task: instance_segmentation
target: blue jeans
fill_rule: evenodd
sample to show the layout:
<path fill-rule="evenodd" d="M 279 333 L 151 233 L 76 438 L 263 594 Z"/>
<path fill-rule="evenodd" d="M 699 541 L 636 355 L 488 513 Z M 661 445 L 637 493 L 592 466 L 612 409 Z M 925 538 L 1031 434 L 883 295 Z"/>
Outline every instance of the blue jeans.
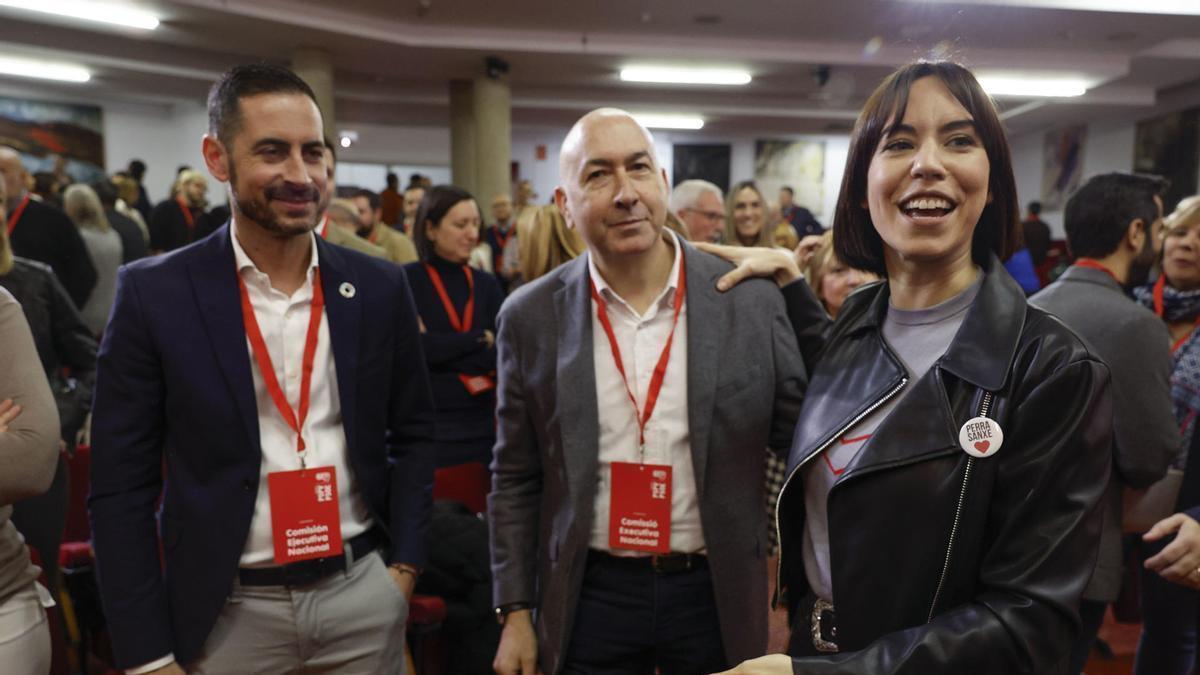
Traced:
<path fill-rule="evenodd" d="M 729 668 L 723 649 L 710 573 L 707 565 L 680 574 L 658 575 L 647 564 L 618 560 L 594 553 L 589 556 L 563 670 L 567 675 L 652 675 L 657 669 L 663 675 L 690 675 L 719 672 Z"/>
<path fill-rule="evenodd" d="M 1134 665 L 1134 675 L 1188 675 L 1192 672 L 1197 650 L 1197 627 L 1200 616 L 1200 593 L 1165 580 L 1156 573 L 1142 568 L 1139 573 L 1142 586 L 1141 605 L 1143 617 L 1143 628 Z M 1143 561 L 1161 551 L 1170 540 L 1152 543 L 1139 542 Z"/>

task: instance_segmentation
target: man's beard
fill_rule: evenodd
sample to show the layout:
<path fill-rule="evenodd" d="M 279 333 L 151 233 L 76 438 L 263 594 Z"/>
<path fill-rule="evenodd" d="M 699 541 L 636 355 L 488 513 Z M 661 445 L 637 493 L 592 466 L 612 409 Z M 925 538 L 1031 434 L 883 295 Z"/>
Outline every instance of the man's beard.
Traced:
<path fill-rule="evenodd" d="M 231 164 L 230 169 L 229 184 L 234 204 L 238 213 L 273 234 L 285 237 L 295 236 L 308 233 L 315 229 L 319 223 L 329 200 L 314 186 L 293 187 L 286 185 L 268 186 L 260 194 L 240 195 L 237 189 L 237 176 L 235 168 Z M 296 223 L 285 222 L 270 206 L 270 201 L 278 197 L 301 197 L 312 201 L 315 205 L 311 219 Z"/>
<path fill-rule="evenodd" d="M 1158 257 L 1154 249 L 1152 238 L 1147 231 L 1144 245 L 1138 256 L 1130 263 L 1129 276 L 1126 284 L 1129 289 L 1146 283 L 1150 273 Z"/>

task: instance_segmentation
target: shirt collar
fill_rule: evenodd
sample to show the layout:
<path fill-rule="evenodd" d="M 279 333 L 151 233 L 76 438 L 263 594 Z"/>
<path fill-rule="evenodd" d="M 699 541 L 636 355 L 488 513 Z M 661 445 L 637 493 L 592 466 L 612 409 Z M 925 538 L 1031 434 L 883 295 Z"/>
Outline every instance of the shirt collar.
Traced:
<path fill-rule="evenodd" d="M 683 253 L 675 233 L 669 229 L 663 227 L 663 237 L 670 243 L 674 255 L 674 259 L 667 283 L 663 290 L 652 305 L 653 306 L 672 298 L 678 284 L 679 270 Z M 598 292 L 608 298 L 615 298 L 623 304 L 627 304 L 608 284 L 601 275 L 596 264 L 593 256 L 588 254 L 588 268 L 590 277 Z"/>
<path fill-rule="evenodd" d="M 238 228 L 236 218 L 233 218 L 230 227 L 230 235 L 234 252 L 236 267 L 240 273 L 246 270 L 251 270 L 258 275 L 266 276 L 254 263 L 245 251 L 238 239 L 237 234 Z M 308 270 L 308 279 L 311 283 L 313 271 L 318 267 L 318 251 L 315 236 L 311 231 L 309 235 L 311 246 L 311 252 Z"/>

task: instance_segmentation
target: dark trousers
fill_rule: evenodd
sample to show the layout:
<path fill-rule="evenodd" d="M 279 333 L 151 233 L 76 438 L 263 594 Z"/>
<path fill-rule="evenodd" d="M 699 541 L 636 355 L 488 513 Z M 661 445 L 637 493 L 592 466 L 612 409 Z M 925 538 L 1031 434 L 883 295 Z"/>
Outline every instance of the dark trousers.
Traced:
<path fill-rule="evenodd" d="M 1139 570 L 1142 584 L 1141 606 L 1143 617 L 1143 628 L 1134 665 L 1134 675 L 1187 675 L 1192 672 L 1197 650 L 1197 627 L 1200 616 L 1200 592 L 1167 581 L 1154 572 L 1143 568 Z M 1161 551 L 1173 538 L 1153 543 L 1139 542 L 1143 561 Z"/>
<path fill-rule="evenodd" d="M 1082 674 L 1101 625 L 1109 603 L 1100 601 L 1085 600 L 1081 601 L 1080 612 L 1081 630 L 1071 650 L 1069 672 L 1073 675 Z"/>
<path fill-rule="evenodd" d="M 663 675 L 693 675 L 719 672 L 729 668 L 724 652 L 709 569 L 705 564 L 691 571 L 669 575 L 657 575 L 645 560 L 622 560 L 593 552 L 589 557 L 564 666 L 564 673 L 596 675 L 650 675 L 657 669 Z"/>

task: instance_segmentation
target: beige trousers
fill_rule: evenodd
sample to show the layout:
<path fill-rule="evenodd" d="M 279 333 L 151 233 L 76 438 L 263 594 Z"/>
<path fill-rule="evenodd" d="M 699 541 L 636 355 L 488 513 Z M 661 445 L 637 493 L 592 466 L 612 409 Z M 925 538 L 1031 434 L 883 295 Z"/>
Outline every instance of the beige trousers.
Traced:
<path fill-rule="evenodd" d="M 202 658 L 185 666 L 188 673 L 199 675 L 223 675 L 303 673 L 336 673 L 340 675 L 404 675 L 404 639 L 409 603 L 396 585 L 378 553 L 372 553 L 352 563 L 344 573 L 333 575 L 303 590 L 277 586 L 235 586 L 204 646 Z"/>

